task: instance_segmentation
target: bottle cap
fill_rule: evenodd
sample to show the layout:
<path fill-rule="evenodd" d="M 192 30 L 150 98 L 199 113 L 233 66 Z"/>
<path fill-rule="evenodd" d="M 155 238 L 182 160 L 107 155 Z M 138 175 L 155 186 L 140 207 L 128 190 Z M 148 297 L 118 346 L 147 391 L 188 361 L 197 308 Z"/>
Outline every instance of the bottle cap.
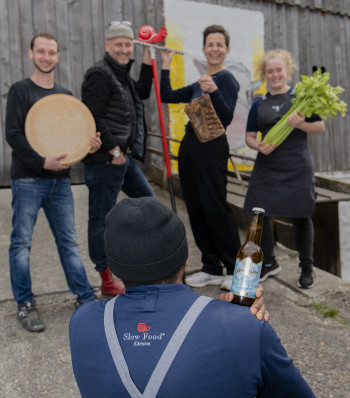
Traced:
<path fill-rule="evenodd" d="M 256 212 L 254 211 L 259 212 L 265 213 L 265 210 L 263 208 L 255 207 L 252 209 L 252 212 Z"/>

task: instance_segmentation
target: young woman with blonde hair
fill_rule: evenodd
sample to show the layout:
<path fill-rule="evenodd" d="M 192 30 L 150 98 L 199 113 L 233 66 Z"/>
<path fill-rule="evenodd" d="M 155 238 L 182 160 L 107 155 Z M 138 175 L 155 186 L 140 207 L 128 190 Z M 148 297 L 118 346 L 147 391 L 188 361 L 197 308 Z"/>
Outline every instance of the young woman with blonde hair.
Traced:
<path fill-rule="evenodd" d="M 253 103 L 249 113 L 246 132 L 246 142 L 249 147 L 258 151 L 257 156 L 252 173 L 244 206 L 244 210 L 250 213 L 253 206 L 265 208 L 264 228 L 261 245 L 264 253 L 264 260 L 260 277 L 260 281 L 264 281 L 268 277 L 278 274 L 281 269 L 275 258 L 274 251 L 274 237 L 270 217 L 284 217 L 292 219 L 295 233 L 296 245 L 299 255 L 299 266 L 301 271 L 298 286 L 302 288 L 309 288 L 313 286 L 313 246 L 314 230 L 311 217 L 315 207 L 315 184 L 313 164 L 308 144 L 308 135 L 322 133 L 325 128 L 324 122 L 317 116 L 306 119 L 302 112 L 297 113 L 293 112 L 288 119 L 288 123 L 295 129 L 277 149 L 274 144 L 266 144 L 258 139 L 259 130 L 263 139 L 267 133 L 282 117 L 291 108 L 291 101 L 294 96 L 293 86 L 289 85 L 293 72 L 296 67 L 289 52 L 281 49 L 276 49 L 265 52 L 258 65 L 258 73 L 262 81 L 266 81 L 269 91 Z"/>

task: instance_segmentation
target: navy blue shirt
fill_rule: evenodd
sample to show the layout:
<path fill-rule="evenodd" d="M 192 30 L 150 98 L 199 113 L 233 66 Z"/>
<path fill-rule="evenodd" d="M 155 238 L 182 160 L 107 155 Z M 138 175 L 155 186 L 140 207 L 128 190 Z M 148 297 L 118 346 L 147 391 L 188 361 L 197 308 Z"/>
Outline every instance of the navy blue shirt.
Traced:
<path fill-rule="evenodd" d="M 161 386 L 157 396 L 167 398 L 192 397 L 210 398 L 217 397 L 244 398 L 261 397 L 310 398 L 314 395 L 286 353 L 273 329 L 269 324 L 259 320 L 249 312 L 249 308 L 213 299 L 200 315 L 187 336 Z M 198 298 L 198 294 L 186 285 L 150 285 L 139 287 L 128 288 L 125 295 L 118 296 L 114 309 L 114 320 L 118 338 L 133 381 L 142 394 L 159 359 L 176 328 L 194 301 Z M 86 303 L 75 312 L 71 320 L 69 333 L 73 368 L 78 385 L 83 398 L 112 398 L 129 396 L 119 377 L 108 346 L 104 330 L 104 312 L 106 301 Z"/>
<path fill-rule="evenodd" d="M 210 96 L 213 106 L 221 122 L 225 128 L 231 123 L 238 96 L 239 88 L 239 84 L 232 74 L 228 70 L 224 70 L 217 73 L 212 77 L 218 87 Z M 162 102 L 169 103 L 190 103 L 193 99 L 202 95 L 202 91 L 198 82 L 196 82 L 188 86 L 179 89 L 173 90 L 172 89 L 170 81 L 170 70 L 162 70 L 161 75 L 161 96 Z"/>

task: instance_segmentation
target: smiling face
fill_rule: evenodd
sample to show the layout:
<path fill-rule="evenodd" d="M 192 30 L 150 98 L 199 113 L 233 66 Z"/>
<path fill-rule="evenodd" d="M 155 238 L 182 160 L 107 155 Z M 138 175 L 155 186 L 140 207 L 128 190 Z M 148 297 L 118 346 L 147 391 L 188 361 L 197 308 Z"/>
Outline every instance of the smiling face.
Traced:
<path fill-rule="evenodd" d="M 202 50 L 207 60 L 208 64 L 208 68 L 214 68 L 220 70 L 224 68 L 224 62 L 226 57 L 230 51 L 230 47 L 226 47 L 225 36 L 221 33 L 210 33 L 206 38 L 205 45 Z"/>
<path fill-rule="evenodd" d="M 42 73 L 47 74 L 51 73 L 55 68 L 57 64 L 59 59 L 58 46 L 56 40 L 48 39 L 44 37 L 37 37 L 34 42 L 33 48 L 28 51 L 29 58 L 33 60 L 34 65 L 36 69 Z"/>
<path fill-rule="evenodd" d="M 120 64 L 125 65 L 129 62 L 132 57 L 134 47 L 133 40 L 128 38 L 119 37 L 111 39 L 105 41 L 105 49 L 110 55 L 114 60 Z"/>
<path fill-rule="evenodd" d="M 265 78 L 268 85 L 270 89 L 271 93 L 281 93 L 287 91 L 289 87 L 287 84 L 288 80 L 288 74 L 287 67 L 285 62 L 282 58 L 278 57 L 274 57 L 269 59 L 265 61 Z"/>

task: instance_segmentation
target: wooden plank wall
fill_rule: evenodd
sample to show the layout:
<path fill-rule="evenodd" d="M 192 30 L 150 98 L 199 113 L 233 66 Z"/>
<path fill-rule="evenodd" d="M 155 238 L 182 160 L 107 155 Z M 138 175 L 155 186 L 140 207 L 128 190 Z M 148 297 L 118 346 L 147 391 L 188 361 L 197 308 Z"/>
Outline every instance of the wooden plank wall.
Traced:
<path fill-rule="evenodd" d="M 110 20 L 132 20 L 136 34 L 139 27 L 144 24 L 149 24 L 159 30 L 163 20 L 162 0 L 0 0 L 0 183 L 0 187 L 9 185 L 10 150 L 4 138 L 5 111 L 7 94 L 11 84 L 32 74 L 32 63 L 27 57 L 27 49 L 32 36 L 41 31 L 49 31 L 55 35 L 59 41 L 61 58 L 56 75 L 58 82 L 73 91 L 74 95 L 80 98 L 80 88 L 84 73 L 89 66 L 102 57 L 103 49 L 104 29 Z M 293 52 L 299 68 L 293 79 L 297 82 L 301 74 L 310 74 L 313 66 L 324 66 L 331 74 L 331 85 L 341 85 L 346 89 L 350 87 L 348 68 L 350 64 L 349 54 L 350 30 L 350 0 L 206 0 L 212 4 L 262 11 L 265 19 L 265 49 L 281 47 Z M 327 131 L 323 136 L 310 137 L 310 143 L 315 163 L 315 169 L 321 171 L 350 170 L 350 140 L 347 130 L 350 120 L 350 115 L 343 119 L 339 116 L 327 122 Z M 154 91 L 150 100 L 146 101 L 146 115 L 149 128 L 156 133 L 159 129 L 159 124 Z M 72 182 L 82 182 L 81 164 L 73 167 Z M 133 74 L 138 71 L 142 53 L 141 48 L 136 48 L 135 56 L 136 64 L 133 68 Z M 350 105 L 350 90 L 342 97 Z M 220 15 L 217 15 L 213 23 L 220 23 Z"/>
<path fill-rule="evenodd" d="M 0 134 L 0 186 L 8 186 L 10 182 L 9 171 L 11 160 L 11 151 L 5 139 L 4 125 L 7 94 L 11 86 L 15 82 L 31 75 L 33 70 L 32 61 L 28 60 L 27 53 L 31 39 L 37 32 L 48 31 L 55 35 L 58 40 L 60 48 L 60 60 L 55 75 L 58 82 L 71 90 L 76 97 L 80 98 L 81 83 L 85 72 L 91 65 L 102 57 L 104 52 L 104 31 L 110 20 L 128 20 L 133 22 L 135 36 L 140 25 L 149 24 L 160 30 L 163 18 L 162 0 L 9 0 L 0 0 Z M 156 123 L 158 115 L 150 110 L 155 108 L 155 97 L 153 93 L 151 98 L 146 105 L 149 125 Z M 72 174 L 72 182 L 83 182 L 82 164 L 73 167 Z M 136 65 L 133 66 L 133 76 L 139 70 L 143 49 L 137 45 L 135 52 Z"/>

